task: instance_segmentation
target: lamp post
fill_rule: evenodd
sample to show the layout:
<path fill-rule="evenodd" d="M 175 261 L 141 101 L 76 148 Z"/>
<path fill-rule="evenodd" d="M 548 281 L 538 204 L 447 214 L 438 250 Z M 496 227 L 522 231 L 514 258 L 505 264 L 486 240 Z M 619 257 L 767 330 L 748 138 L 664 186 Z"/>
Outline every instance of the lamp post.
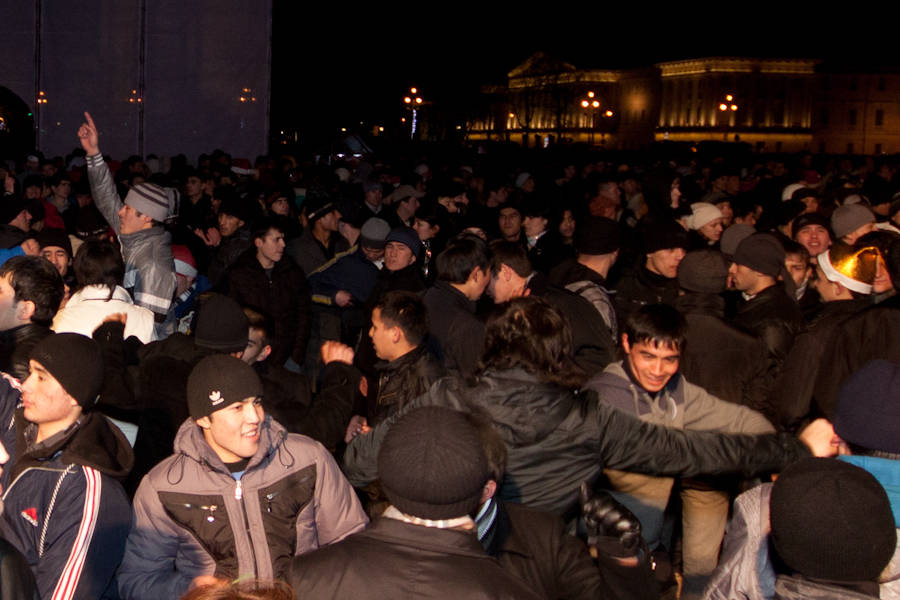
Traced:
<path fill-rule="evenodd" d="M 734 96 L 731 94 L 726 94 L 724 98 L 725 101 L 719 104 L 718 108 L 722 114 L 724 130 L 723 137 L 724 141 L 728 141 L 728 129 L 730 118 L 725 116 L 729 111 L 735 115 L 739 107 L 735 102 Z"/>
<path fill-rule="evenodd" d="M 418 89 L 415 87 L 411 87 L 408 94 L 403 99 L 404 105 L 411 111 L 412 119 L 410 129 L 410 140 L 414 139 L 415 134 L 418 124 L 418 110 L 424 102 L 423 98 L 418 95 Z"/>
<path fill-rule="evenodd" d="M 588 91 L 586 97 L 581 100 L 580 104 L 582 108 L 590 111 L 591 118 L 590 135 L 590 144 L 593 145 L 594 141 L 595 118 L 597 111 L 600 107 L 600 102 L 595 97 L 595 92 L 591 91 Z"/>

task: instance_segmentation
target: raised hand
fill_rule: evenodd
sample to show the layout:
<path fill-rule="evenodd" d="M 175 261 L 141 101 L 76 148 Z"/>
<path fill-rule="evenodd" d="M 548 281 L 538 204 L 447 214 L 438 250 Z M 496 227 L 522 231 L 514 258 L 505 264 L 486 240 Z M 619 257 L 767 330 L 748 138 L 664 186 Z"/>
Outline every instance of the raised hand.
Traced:
<path fill-rule="evenodd" d="M 85 111 L 84 114 L 86 120 L 79 128 L 77 134 L 83 148 L 88 156 L 92 156 L 100 154 L 99 145 L 99 137 L 97 128 L 90 114 Z"/>

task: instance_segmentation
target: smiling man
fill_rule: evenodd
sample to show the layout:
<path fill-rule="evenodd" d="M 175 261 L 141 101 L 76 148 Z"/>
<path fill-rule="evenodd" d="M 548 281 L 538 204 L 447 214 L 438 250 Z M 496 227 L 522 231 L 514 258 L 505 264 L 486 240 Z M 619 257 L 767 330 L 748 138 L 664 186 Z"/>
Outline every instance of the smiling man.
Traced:
<path fill-rule="evenodd" d="M 144 478 L 135 497 L 135 521 L 128 540 L 119 578 L 121 597 L 139 599 L 179 598 L 190 588 L 245 577 L 269 579 L 286 577 L 291 558 L 337 541 L 364 528 L 367 520 L 353 491 L 329 453 L 320 444 L 302 435 L 288 434 L 280 424 L 265 415 L 261 404 L 262 384 L 253 369 L 236 357 L 215 354 L 200 361 L 191 373 L 187 386 L 190 417 L 181 427 L 175 442 L 175 455 L 163 461 Z"/>
<path fill-rule="evenodd" d="M 640 308 L 629 316 L 621 337 L 625 360 L 610 365 L 587 383 L 586 387 L 597 391 L 601 402 L 649 423 L 680 429 L 755 434 L 775 431 L 770 423 L 760 414 L 748 408 L 718 399 L 700 387 L 689 382 L 679 372 L 680 356 L 685 343 L 686 321 L 677 310 L 666 304 L 651 304 Z M 730 504 L 728 494 L 714 489 L 685 489 L 682 493 L 684 508 L 684 572 L 686 576 L 701 576 L 713 572 Z M 642 523 L 642 535 L 652 550 L 666 543 L 662 538 L 663 514 L 673 486 L 674 479 L 607 470 L 606 474 L 616 491 L 616 498 L 632 510 Z M 695 578 L 688 581 L 698 587 Z"/>

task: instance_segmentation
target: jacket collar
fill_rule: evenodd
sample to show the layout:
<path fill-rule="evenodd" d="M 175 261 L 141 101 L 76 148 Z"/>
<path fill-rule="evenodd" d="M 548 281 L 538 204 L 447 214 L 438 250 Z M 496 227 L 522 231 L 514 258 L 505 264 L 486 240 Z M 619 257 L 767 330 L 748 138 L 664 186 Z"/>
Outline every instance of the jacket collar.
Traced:
<path fill-rule="evenodd" d="M 457 306 L 465 310 L 474 314 L 476 310 L 476 302 L 469 300 L 464 294 L 449 283 L 445 281 L 439 280 L 434 284 L 433 288 L 438 291 L 451 300 Z"/>
<path fill-rule="evenodd" d="M 480 544 L 474 531 L 463 531 L 452 529 L 440 529 L 410 524 L 395 519 L 385 518 L 376 518 L 365 532 L 357 534 L 395 545 L 407 546 L 423 550 L 487 560 L 494 560 L 486 554 Z"/>

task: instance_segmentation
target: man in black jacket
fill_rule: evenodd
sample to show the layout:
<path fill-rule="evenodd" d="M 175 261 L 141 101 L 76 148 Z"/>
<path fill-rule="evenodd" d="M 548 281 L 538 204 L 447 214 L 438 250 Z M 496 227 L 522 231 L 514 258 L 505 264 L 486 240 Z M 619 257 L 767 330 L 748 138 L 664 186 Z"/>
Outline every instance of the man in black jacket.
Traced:
<path fill-rule="evenodd" d="M 486 243 L 476 236 L 463 235 L 452 242 L 437 258 L 438 280 L 424 295 L 423 300 L 429 315 L 428 324 L 430 339 L 437 348 L 445 369 L 458 371 L 463 376 L 472 375 L 476 368 L 484 335 L 484 323 L 475 315 L 476 303 L 482 296 L 490 280 L 490 260 Z"/>
<path fill-rule="evenodd" d="M 734 325 L 761 339 L 775 363 L 780 366 L 791 347 L 795 337 L 803 329 L 803 318 L 797 302 L 789 296 L 780 282 L 791 278 L 785 270 L 785 250 L 776 237 L 770 234 L 755 234 L 743 240 L 738 246 L 730 270 L 735 289 L 742 292 L 743 300 L 733 321 Z"/>
<path fill-rule="evenodd" d="M 255 224 L 251 236 L 254 247 L 243 254 L 228 272 L 228 283 L 229 295 L 243 305 L 253 307 L 268 315 L 277 324 L 272 340 L 272 352 L 270 360 L 281 367 L 290 359 L 295 366 L 303 365 L 310 328 L 310 311 L 311 297 L 308 283 L 301 269 L 288 257 L 284 257 L 285 244 L 284 234 L 278 221 L 265 217 Z"/>

